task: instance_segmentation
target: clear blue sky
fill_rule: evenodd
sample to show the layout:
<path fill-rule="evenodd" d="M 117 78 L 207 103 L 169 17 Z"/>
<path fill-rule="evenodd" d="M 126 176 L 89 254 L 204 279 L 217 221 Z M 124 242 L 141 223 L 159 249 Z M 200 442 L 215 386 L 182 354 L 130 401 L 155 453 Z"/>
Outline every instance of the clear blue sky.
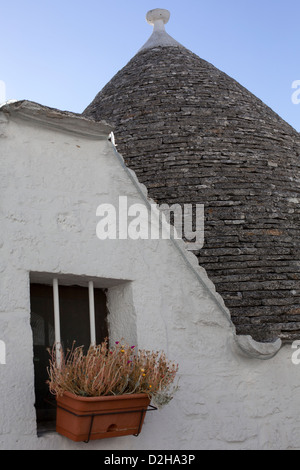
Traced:
<path fill-rule="evenodd" d="M 146 0 L 83 0 L 0 0 L 0 42 L 1 46 L 0 80 L 6 83 L 6 99 L 28 99 L 48 106 L 80 113 L 114 74 L 126 64 L 146 41 L 153 29 L 145 20 L 146 11 L 155 8 L 170 9 L 171 17 L 166 27 L 168 33 L 182 44 L 238 81 L 268 105 L 300 132 L 300 105 L 292 104 L 292 83 L 300 78 L 300 0 L 184 0 L 164 0 L 157 2 Z"/>

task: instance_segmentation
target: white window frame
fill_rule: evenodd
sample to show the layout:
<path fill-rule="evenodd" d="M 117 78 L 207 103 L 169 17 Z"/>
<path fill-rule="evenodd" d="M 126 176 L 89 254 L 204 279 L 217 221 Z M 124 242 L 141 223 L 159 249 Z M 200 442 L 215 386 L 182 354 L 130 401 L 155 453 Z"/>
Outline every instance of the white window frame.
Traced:
<path fill-rule="evenodd" d="M 59 293 L 59 283 L 57 278 L 53 278 L 52 286 L 53 286 L 54 313 L 54 321 L 55 337 L 56 355 L 56 359 L 59 365 L 60 364 L 61 358 L 61 352 L 60 348 L 61 344 L 60 321 L 60 316 Z M 95 314 L 94 291 L 94 281 L 89 281 L 88 285 L 89 301 L 89 308 L 90 330 L 90 345 L 96 345 L 96 327 Z"/>

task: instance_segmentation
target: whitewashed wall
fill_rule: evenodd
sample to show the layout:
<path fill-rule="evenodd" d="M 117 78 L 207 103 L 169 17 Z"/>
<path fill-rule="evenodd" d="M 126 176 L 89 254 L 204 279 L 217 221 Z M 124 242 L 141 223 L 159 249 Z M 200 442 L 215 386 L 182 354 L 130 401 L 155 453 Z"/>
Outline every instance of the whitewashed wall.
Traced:
<path fill-rule="evenodd" d="M 51 114 L 39 114 L 40 125 L 16 113 L 10 115 L 0 112 L 0 277 L 0 340 L 6 343 L 6 364 L 0 364 L 0 449 L 121 449 L 182 450 L 205 449 L 291 449 L 300 447 L 300 367 L 291 362 L 292 348 L 285 344 L 273 359 L 265 360 L 243 356 L 236 344 L 234 329 L 225 314 L 222 299 L 213 300 L 203 286 L 202 281 L 215 290 L 192 254 L 186 252 L 186 260 L 170 240 L 99 240 L 96 236 L 96 208 L 103 202 L 117 203 L 119 195 L 127 195 L 132 202 L 144 202 L 140 192 L 127 173 L 109 141 L 84 135 L 81 119 L 69 119 L 71 132 L 56 129 L 51 123 Z M 116 339 L 122 335 L 142 347 L 165 350 L 170 358 L 179 363 L 180 389 L 172 402 L 164 409 L 147 414 L 143 430 L 139 437 L 130 436 L 77 444 L 53 432 L 37 438 L 34 402 L 33 348 L 30 321 L 29 277 L 31 271 L 98 278 L 100 285 L 108 286 L 111 336 Z M 180 241 L 179 250 L 185 246 Z M 72 132 L 78 128 L 78 136 Z M 55 125 L 60 121 L 53 118 Z"/>

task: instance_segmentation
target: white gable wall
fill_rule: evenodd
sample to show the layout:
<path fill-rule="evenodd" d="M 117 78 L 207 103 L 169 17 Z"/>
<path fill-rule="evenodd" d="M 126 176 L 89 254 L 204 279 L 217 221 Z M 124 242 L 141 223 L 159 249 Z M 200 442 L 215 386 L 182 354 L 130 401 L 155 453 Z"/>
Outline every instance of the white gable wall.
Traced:
<path fill-rule="evenodd" d="M 96 235 L 96 209 L 100 203 L 117 203 L 120 195 L 129 197 L 129 203 L 144 202 L 137 186 L 132 182 L 108 140 L 76 134 L 0 113 L 0 185 L 1 189 L 0 208 L 1 231 L 0 236 L 0 340 L 6 344 L 6 364 L 0 364 L 0 449 L 199 449 L 298 448 L 300 440 L 299 411 L 300 407 L 299 384 L 300 370 L 291 361 L 292 350 L 290 345 L 283 346 L 276 356 L 268 360 L 255 359 L 243 356 L 235 343 L 234 329 L 222 309 L 222 299 L 213 300 L 199 281 L 198 276 L 213 290 L 213 286 L 193 255 L 187 252 L 185 261 L 171 240 L 99 240 Z M 124 338 L 142 348 L 163 349 L 171 359 L 179 363 L 180 389 L 170 404 L 161 410 L 148 413 L 140 437 L 129 436 L 77 444 L 53 432 L 37 438 L 34 403 L 33 349 L 30 322 L 29 284 L 31 272 L 52 274 L 65 279 L 72 275 L 95 280 L 100 286 L 108 287 L 110 334 L 113 340 Z M 181 241 L 178 248 L 184 249 Z"/>

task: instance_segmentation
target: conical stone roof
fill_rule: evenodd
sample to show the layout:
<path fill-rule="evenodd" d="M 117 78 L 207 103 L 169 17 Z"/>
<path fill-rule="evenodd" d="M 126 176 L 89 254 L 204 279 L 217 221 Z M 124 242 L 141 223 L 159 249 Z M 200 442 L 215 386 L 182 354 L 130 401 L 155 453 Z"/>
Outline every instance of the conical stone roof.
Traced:
<path fill-rule="evenodd" d="M 300 136 L 296 131 L 261 101 L 233 79 L 179 44 L 164 32 L 165 17 L 153 21 L 154 31 L 149 40 L 124 68 L 117 73 L 88 106 L 83 114 L 96 120 L 104 120 L 113 125 L 116 143 L 128 166 L 135 171 L 140 181 L 148 188 L 149 196 L 160 204 L 189 203 L 205 205 L 205 245 L 197 254 L 200 263 L 206 270 L 229 309 L 238 334 L 250 334 L 256 340 L 269 341 L 276 337 L 286 340 L 300 338 L 300 258 L 299 254 L 300 200 Z"/>

